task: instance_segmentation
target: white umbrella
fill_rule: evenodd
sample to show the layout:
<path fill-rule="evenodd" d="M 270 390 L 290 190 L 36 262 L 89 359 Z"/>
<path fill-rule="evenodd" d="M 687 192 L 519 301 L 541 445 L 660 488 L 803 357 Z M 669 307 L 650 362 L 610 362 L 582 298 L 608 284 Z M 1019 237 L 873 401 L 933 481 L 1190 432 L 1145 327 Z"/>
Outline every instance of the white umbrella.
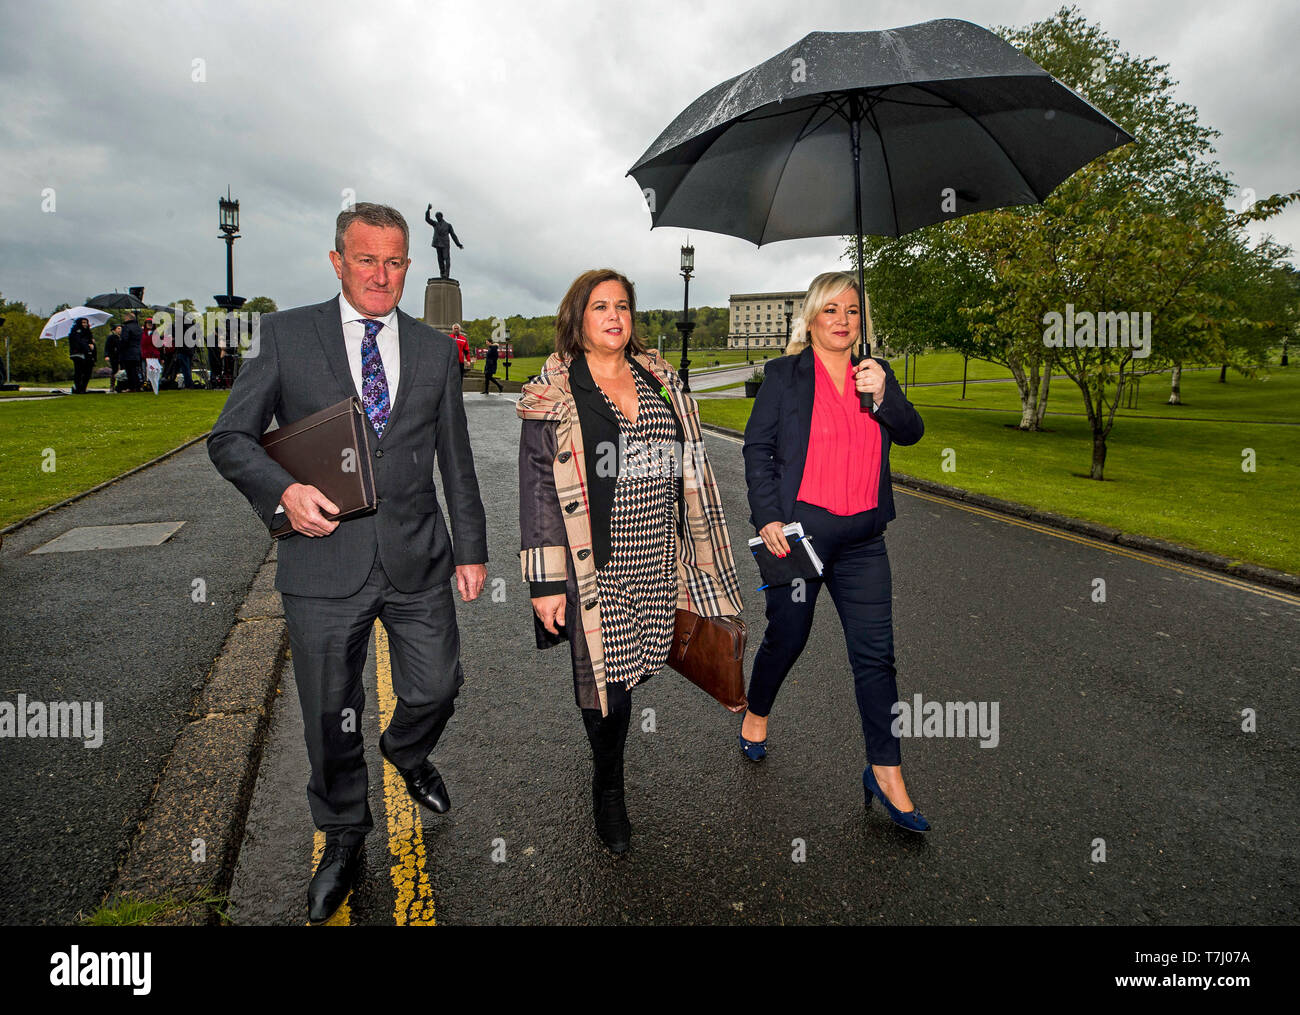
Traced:
<path fill-rule="evenodd" d="M 40 339 L 57 340 L 68 335 L 79 318 L 86 318 L 92 328 L 107 321 L 113 315 L 104 311 L 85 306 L 80 306 L 61 311 L 51 317 L 40 333 Z"/>

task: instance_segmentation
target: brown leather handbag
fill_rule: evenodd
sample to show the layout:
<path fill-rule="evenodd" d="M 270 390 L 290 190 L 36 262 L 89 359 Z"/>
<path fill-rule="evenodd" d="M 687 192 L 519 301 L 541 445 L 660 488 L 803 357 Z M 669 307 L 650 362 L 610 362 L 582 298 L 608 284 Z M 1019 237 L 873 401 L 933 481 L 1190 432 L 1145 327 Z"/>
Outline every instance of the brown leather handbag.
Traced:
<path fill-rule="evenodd" d="M 740 712 L 747 708 L 743 670 L 747 630 L 745 624 L 735 617 L 704 617 L 691 611 L 678 609 L 676 613 L 675 628 L 668 664 L 731 711 Z"/>

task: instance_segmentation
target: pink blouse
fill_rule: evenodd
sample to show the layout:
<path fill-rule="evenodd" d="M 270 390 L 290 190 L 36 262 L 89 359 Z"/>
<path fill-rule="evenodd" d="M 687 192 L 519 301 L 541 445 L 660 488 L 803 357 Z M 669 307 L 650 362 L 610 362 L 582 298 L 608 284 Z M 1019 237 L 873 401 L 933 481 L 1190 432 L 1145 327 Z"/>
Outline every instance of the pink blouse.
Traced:
<path fill-rule="evenodd" d="M 815 389 L 808 452 L 797 499 L 823 508 L 835 515 L 847 516 L 877 508 L 881 447 L 880 426 L 869 412 L 862 411 L 854 380 L 853 363 L 848 364 L 841 394 L 837 392 L 827 369 L 815 352 Z"/>

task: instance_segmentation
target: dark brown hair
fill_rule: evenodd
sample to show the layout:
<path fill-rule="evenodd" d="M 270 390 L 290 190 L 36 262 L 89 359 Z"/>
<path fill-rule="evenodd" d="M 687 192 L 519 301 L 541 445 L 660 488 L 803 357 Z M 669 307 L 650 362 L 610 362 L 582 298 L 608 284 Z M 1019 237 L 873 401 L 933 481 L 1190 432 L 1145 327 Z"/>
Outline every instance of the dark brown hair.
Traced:
<path fill-rule="evenodd" d="M 631 353 L 643 354 L 647 351 L 636 332 L 636 315 L 635 292 L 633 284 L 627 277 L 613 269 L 603 268 L 586 271 L 573 281 L 557 309 L 555 351 L 563 357 L 571 358 L 585 352 L 583 328 L 584 316 L 593 291 L 596 287 L 605 282 L 614 281 L 622 285 L 627 295 L 632 322 L 626 350 Z"/>

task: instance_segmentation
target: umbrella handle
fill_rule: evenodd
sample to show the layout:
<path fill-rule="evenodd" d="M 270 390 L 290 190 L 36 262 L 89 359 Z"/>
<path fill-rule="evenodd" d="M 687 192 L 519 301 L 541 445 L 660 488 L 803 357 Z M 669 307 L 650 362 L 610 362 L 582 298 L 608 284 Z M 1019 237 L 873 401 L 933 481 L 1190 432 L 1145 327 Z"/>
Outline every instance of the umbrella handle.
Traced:
<path fill-rule="evenodd" d="M 861 410 L 868 412 L 874 412 L 874 405 L 873 396 L 867 392 L 859 392 L 859 399 Z M 865 322 L 859 340 L 859 348 L 864 359 L 871 357 L 871 345 L 866 341 L 865 332 Z"/>
<path fill-rule="evenodd" d="M 863 238 L 860 164 L 861 152 L 860 124 L 862 115 L 857 95 L 851 100 L 850 139 L 853 168 L 856 239 L 855 255 L 859 300 L 859 353 L 864 358 L 871 356 L 871 346 L 867 339 L 865 304 L 866 306 L 862 246 Z M 874 412 L 874 401 L 869 393 L 859 392 L 860 410 L 867 412 Z"/>
<path fill-rule="evenodd" d="M 861 262 L 861 239 L 859 235 L 858 262 L 858 281 L 860 301 L 859 314 L 859 338 L 858 345 L 861 358 L 870 358 L 872 354 L 872 348 L 866 334 L 866 314 L 864 308 L 865 300 L 861 297 L 864 292 L 862 267 Z M 869 412 L 874 412 L 874 405 L 873 396 L 867 392 L 859 392 L 859 400 L 862 411 Z"/>

